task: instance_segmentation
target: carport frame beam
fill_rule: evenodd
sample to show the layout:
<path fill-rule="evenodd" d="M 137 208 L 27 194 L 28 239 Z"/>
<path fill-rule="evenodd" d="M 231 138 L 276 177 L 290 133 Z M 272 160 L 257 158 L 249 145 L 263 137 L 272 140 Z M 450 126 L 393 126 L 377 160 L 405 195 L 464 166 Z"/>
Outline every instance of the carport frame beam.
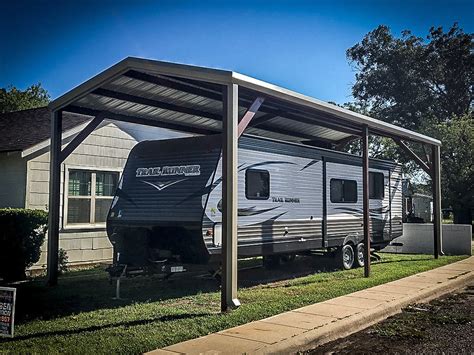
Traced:
<path fill-rule="evenodd" d="M 370 274 L 370 225 L 369 202 L 369 137 L 369 133 L 368 126 L 364 126 L 362 130 L 362 144 L 363 186 L 363 223 L 364 247 L 364 276 L 369 278 Z"/>
<path fill-rule="evenodd" d="M 423 161 L 415 152 L 411 150 L 407 144 L 403 142 L 400 138 L 392 137 L 393 141 L 407 154 L 412 158 L 415 163 L 431 177 L 432 184 L 433 204 L 433 254 L 435 259 L 438 259 L 439 255 L 444 255 L 442 248 L 442 230 L 441 207 L 441 172 L 440 151 L 441 147 L 437 145 L 431 145 L 431 157 L 427 155 L 427 162 Z"/>
<path fill-rule="evenodd" d="M 86 139 L 88 135 L 92 133 L 103 121 L 105 117 L 105 113 L 101 112 L 94 117 L 88 124 L 87 126 L 83 128 L 65 148 L 61 150 L 60 157 L 60 163 L 64 162 L 67 157 Z"/>
<path fill-rule="evenodd" d="M 433 218 L 434 240 L 434 258 L 438 259 L 439 255 L 443 255 L 442 248 L 442 230 L 441 207 L 441 173 L 440 150 L 440 146 L 432 145 L 432 169 L 431 174 L 432 182 L 433 204 Z"/>
<path fill-rule="evenodd" d="M 222 136 L 223 140 L 222 165 L 222 184 L 223 188 L 222 193 L 223 206 L 222 217 L 222 278 L 221 301 L 221 311 L 226 312 L 239 307 L 240 303 L 237 297 L 237 261 L 238 255 L 237 234 L 238 212 L 238 188 L 237 184 L 238 144 L 238 85 L 234 84 L 223 86 L 223 132 Z"/>
<path fill-rule="evenodd" d="M 61 156 L 62 128 L 62 111 L 53 111 L 51 114 L 51 137 L 50 160 L 49 204 L 48 230 L 47 281 L 48 286 L 56 286 L 58 279 L 58 263 L 59 241 L 60 209 Z"/>

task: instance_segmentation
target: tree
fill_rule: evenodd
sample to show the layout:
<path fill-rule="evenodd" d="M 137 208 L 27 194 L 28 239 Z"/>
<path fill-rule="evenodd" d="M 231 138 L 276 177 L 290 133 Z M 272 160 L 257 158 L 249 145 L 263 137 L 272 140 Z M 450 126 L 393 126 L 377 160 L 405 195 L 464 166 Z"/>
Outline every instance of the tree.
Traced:
<path fill-rule="evenodd" d="M 470 224 L 472 220 L 472 213 L 474 206 L 474 119 L 473 115 L 465 115 L 460 117 L 453 117 L 449 122 L 445 122 L 435 125 L 428 129 L 427 133 L 441 140 L 443 144 L 441 151 L 442 177 L 442 194 L 444 205 L 451 206 L 454 212 L 454 223 L 465 223 Z"/>
<path fill-rule="evenodd" d="M 369 137 L 369 156 L 372 158 L 383 159 L 395 161 L 403 164 L 403 172 L 409 175 L 413 176 L 419 172 L 419 169 L 416 164 L 407 157 L 399 154 L 400 150 L 396 143 L 390 138 L 371 135 Z M 348 102 L 339 106 L 367 116 L 373 116 L 370 111 L 370 109 L 366 104 L 359 102 Z M 362 153 L 361 141 L 357 139 L 346 145 L 343 150 L 349 153 L 357 155 L 361 155 Z"/>
<path fill-rule="evenodd" d="M 454 136 L 459 138 L 460 132 L 472 131 L 474 88 L 474 34 L 465 32 L 455 24 L 445 33 L 441 27 L 432 27 L 425 39 L 416 36 L 406 29 L 399 38 L 395 37 L 387 26 L 380 26 L 370 32 L 358 43 L 347 50 L 347 57 L 356 69 L 356 79 L 352 91 L 355 102 L 347 106 L 351 109 L 364 108 L 368 115 L 399 126 L 437 137 L 442 141 L 443 196 L 444 205 L 455 207 L 455 219 L 460 222 L 471 223 L 469 218 L 472 201 L 462 197 L 472 196 L 472 166 L 466 171 L 462 169 L 463 164 L 469 165 L 467 158 L 473 150 L 468 144 L 458 145 L 454 144 Z M 406 164 L 408 157 L 400 155 L 392 141 L 382 138 L 374 138 L 371 142 L 371 152 L 375 152 L 377 157 L 393 159 Z M 411 147 L 422 157 L 425 153 L 422 146 L 416 144 Z M 455 178 L 451 172 L 463 172 Z M 472 137 L 464 132 L 464 137 Z M 412 163 L 408 167 L 415 167 Z"/>
<path fill-rule="evenodd" d="M 366 35 L 361 42 L 347 50 L 347 57 L 357 70 L 356 79 L 352 92 L 354 97 L 359 104 L 370 108 L 370 112 L 379 119 L 411 129 L 418 130 L 430 119 L 439 123 L 449 120 L 453 115 L 458 116 L 469 113 L 472 109 L 474 94 L 474 34 L 465 34 L 455 23 L 448 32 L 444 33 L 442 28 L 431 28 L 426 42 L 420 37 L 416 37 L 407 30 L 402 32 L 401 38 L 395 38 L 387 26 L 380 26 Z"/>
<path fill-rule="evenodd" d="M 0 88 L 0 113 L 10 112 L 28 109 L 45 106 L 49 103 L 50 97 L 47 91 L 39 83 L 31 86 L 23 91 L 11 86 L 7 88 Z"/>

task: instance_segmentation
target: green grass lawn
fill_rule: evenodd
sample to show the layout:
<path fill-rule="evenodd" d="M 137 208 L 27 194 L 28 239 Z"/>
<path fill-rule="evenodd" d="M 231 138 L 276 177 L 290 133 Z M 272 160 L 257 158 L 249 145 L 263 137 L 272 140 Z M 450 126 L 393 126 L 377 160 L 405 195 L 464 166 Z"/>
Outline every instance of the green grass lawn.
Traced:
<path fill-rule="evenodd" d="M 267 274 L 260 270 L 248 270 L 241 273 L 241 284 L 239 290 L 240 308 L 228 314 L 220 314 L 220 293 L 215 281 L 207 279 L 183 278 L 167 281 L 142 277 L 122 281 L 122 300 L 113 300 L 115 286 L 108 284 L 106 272 L 99 268 L 82 271 L 70 272 L 61 277 L 58 286 L 53 288 L 45 287 L 42 279 L 18 285 L 18 296 L 15 338 L 0 340 L 0 352 L 29 353 L 48 353 L 55 352 L 78 353 L 138 353 L 169 345 L 310 304 L 346 294 L 457 261 L 464 257 L 441 257 L 436 260 L 426 255 L 398 255 L 382 254 L 382 260 L 372 264 L 372 277 L 365 279 L 361 268 L 348 271 L 316 272 L 322 269 L 320 261 L 313 262 L 318 258 L 304 258 L 297 260 L 292 268 L 304 276 L 288 279 L 288 266 Z"/>

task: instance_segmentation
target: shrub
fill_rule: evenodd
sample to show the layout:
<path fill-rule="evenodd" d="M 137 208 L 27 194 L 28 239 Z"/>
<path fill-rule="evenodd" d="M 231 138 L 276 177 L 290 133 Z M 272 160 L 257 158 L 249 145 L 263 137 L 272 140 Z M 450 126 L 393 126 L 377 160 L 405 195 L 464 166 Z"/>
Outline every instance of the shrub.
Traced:
<path fill-rule="evenodd" d="M 68 256 L 66 250 L 60 248 L 58 252 L 58 270 L 60 274 L 61 274 L 68 271 Z"/>
<path fill-rule="evenodd" d="M 0 277 L 9 281 L 25 279 L 25 269 L 31 266 L 39 260 L 41 252 L 40 248 L 44 241 L 47 228 L 48 215 L 46 211 L 38 210 L 16 209 L 9 208 L 5 209 L 0 209 Z"/>

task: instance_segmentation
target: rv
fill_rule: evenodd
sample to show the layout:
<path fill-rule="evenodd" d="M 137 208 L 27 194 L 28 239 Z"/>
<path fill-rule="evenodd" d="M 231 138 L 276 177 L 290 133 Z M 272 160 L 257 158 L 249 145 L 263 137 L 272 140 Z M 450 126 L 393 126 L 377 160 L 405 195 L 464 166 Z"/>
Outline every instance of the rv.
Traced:
<path fill-rule="evenodd" d="M 344 270 L 363 265 L 363 223 L 362 158 L 358 156 L 326 149 L 244 135 L 238 141 L 238 258 L 263 256 L 265 260 L 291 259 L 295 255 L 317 250 L 333 253 Z M 131 151 L 108 215 L 107 231 L 114 248 L 114 265 L 127 265 L 128 270 L 156 270 L 169 273 L 186 269 L 182 265 L 219 265 L 221 260 L 222 230 L 222 143 L 221 135 L 139 142 Z M 402 181 L 401 166 L 392 162 L 372 159 L 369 165 L 371 247 L 378 251 L 402 234 Z"/>

